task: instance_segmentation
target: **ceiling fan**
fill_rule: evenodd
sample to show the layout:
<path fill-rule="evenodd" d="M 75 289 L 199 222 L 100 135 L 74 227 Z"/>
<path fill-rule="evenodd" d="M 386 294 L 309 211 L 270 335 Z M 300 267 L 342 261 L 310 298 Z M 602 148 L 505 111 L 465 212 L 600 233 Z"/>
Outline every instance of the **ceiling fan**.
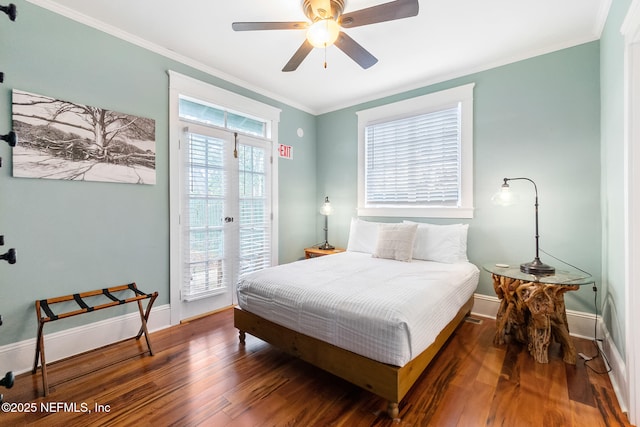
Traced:
<path fill-rule="evenodd" d="M 302 6 L 305 14 L 311 22 L 233 22 L 232 27 L 234 31 L 275 30 L 307 30 L 307 38 L 281 71 L 288 72 L 296 70 L 302 62 L 314 47 L 325 48 L 334 44 L 364 69 L 367 69 L 379 61 L 376 58 L 339 28 L 350 28 L 416 16 L 419 10 L 418 0 L 397 0 L 344 14 L 345 0 L 302 0 Z"/>

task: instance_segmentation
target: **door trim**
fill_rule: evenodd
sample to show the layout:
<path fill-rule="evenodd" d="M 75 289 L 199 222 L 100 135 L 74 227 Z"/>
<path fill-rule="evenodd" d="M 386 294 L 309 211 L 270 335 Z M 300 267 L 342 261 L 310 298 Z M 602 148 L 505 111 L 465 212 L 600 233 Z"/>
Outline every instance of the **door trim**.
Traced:
<path fill-rule="evenodd" d="M 627 388 L 626 389 L 629 421 L 635 425 L 638 421 L 638 401 L 640 381 L 640 342 L 638 325 L 640 321 L 640 311 L 636 310 L 640 301 L 640 292 L 635 285 L 640 281 L 640 221 L 640 187 L 638 183 L 640 167 L 640 124 L 636 119 L 640 113 L 640 0 L 633 0 L 620 30 L 625 39 L 624 78 L 624 133 L 625 169 L 624 173 L 625 185 L 625 254 L 625 356 Z"/>
<path fill-rule="evenodd" d="M 278 159 L 276 150 L 278 146 L 278 131 L 281 110 L 271 106 L 173 71 L 169 70 L 169 192 L 170 250 L 169 257 L 170 268 L 169 285 L 171 316 L 171 325 L 176 325 L 180 323 L 180 295 L 181 273 L 179 246 L 180 238 L 180 140 L 182 131 L 178 112 L 180 95 L 188 96 L 228 108 L 238 112 L 269 120 L 271 125 L 270 130 L 272 145 L 272 178 L 271 182 L 272 216 L 271 260 L 274 266 L 278 261 L 279 212 L 278 205 L 279 196 L 278 189 Z M 234 292 L 234 305 L 236 302 L 236 297 Z"/>

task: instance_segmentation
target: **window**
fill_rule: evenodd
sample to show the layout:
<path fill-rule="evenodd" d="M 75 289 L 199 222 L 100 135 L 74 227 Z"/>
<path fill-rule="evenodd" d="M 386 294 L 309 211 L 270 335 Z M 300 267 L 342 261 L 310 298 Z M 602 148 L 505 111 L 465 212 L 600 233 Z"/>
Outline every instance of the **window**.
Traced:
<path fill-rule="evenodd" d="M 251 117 L 245 114 L 232 112 L 227 109 L 210 105 L 204 101 L 194 99 L 184 96 L 179 96 L 179 118 L 207 125 L 238 131 L 247 134 L 265 138 L 269 137 L 267 121 L 260 119 Z"/>
<path fill-rule="evenodd" d="M 471 218 L 473 214 L 472 168 L 473 162 L 472 132 L 473 114 L 473 84 L 463 86 L 358 112 L 359 143 L 358 162 L 358 215 L 367 216 L 434 217 Z"/>

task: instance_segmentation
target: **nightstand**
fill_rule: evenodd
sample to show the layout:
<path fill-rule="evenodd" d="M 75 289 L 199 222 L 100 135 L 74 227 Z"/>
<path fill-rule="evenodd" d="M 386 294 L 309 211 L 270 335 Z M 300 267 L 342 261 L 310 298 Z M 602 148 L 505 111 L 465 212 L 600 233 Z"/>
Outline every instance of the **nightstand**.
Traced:
<path fill-rule="evenodd" d="M 487 264 L 482 267 L 492 275 L 494 289 L 501 302 L 496 318 L 496 333 L 493 344 L 500 345 L 505 344 L 510 338 L 527 345 L 530 353 L 538 363 L 548 363 L 548 347 L 553 336 L 561 345 L 564 362 L 575 365 L 577 358 L 576 350 L 569 334 L 564 299 L 564 292 L 576 290 L 581 286 L 595 283 L 591 276 L 576 270 L 556 270 L 554 275 L 538 276 L 521 272 L 518 266 L 514 267 L 502 264 Z"/>
<path fill-rule="evenodd" d="M 343 252 L 346 250 L 343 248 L 336 248 L 329 250 L 320 249 L 316 247 L 311 247 L 309 248 L 305 248 L 304 250 L 306 259 L 312 258 L 339 253 Z"/>

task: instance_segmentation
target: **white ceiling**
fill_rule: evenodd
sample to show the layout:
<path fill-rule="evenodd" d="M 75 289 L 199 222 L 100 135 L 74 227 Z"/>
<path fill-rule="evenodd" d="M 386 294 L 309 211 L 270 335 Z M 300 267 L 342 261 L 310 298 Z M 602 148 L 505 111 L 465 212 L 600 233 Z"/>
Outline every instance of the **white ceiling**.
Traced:
<path fill-rule="evenodd" d="M 370 69 L 364 70 L 333 45 L 326 50 L 328 68 L 323 69 L 324 49 L 314 49 L 295 72 L 283 73 L 281 69 L 305 39 L 305 32 L 297 30 L 235 32 L 230 28 L 233 21 L 307 21 L 301 6 L 303 0 L 172 0 L 28 0 L 33 3 L 120 37 L 311 113 L 318 114 L 475 72 L 598 39 L 612 0 L 420 0 L 420 11 L 416 17 L 343 30 L 380 60 Z M 383 3 L 389 0 L 346 0 L 345 13 Z"/>

